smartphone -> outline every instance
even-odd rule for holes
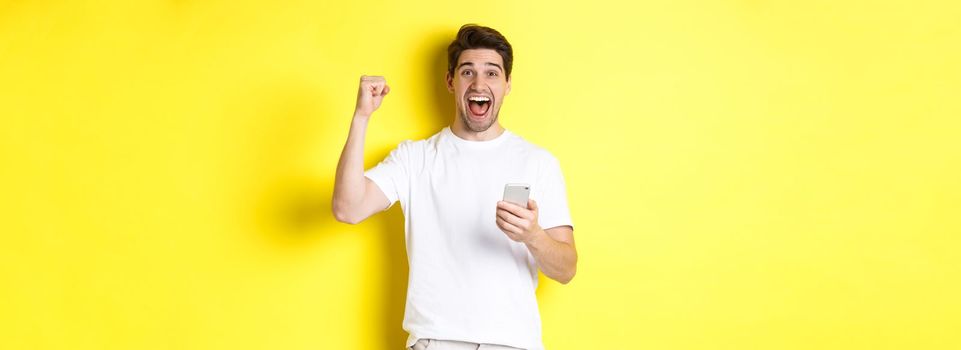
[[[524,208],[527,208],[528,199],[530,194],[530,184],[514,183],[510,183],[505,185],[503,200],[509,202],[516,204]]]

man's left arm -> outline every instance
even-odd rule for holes
[[[572,226],[559,226],[546,229],[542,229],[538,223],[538,209],[536,201],[528,200],[528,209],[505,201],[497,202],[497,225],[510,239],[525,244],[534,257],[542,272],[547,276],[563,284],[570,282],[576,273],[577,254],[574,241]]]

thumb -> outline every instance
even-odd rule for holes
[[[529,199],[528,204],[528,209],[530,210],[537,211],[538,209],[537,203],[533,199]]]

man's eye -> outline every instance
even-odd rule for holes
[[[462,71],[462,75],[467,76],[468,76],[472,75],[472,71],[466,70],[464,71]]]
[[[488,76],[490,77],[494,77],[497,76],[497,72],[491,71],[492,72],[488,72]]]

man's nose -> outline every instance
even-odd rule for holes
[[[481,92],[485,91],[481,79],[476,79],[476,78],[471,81],[470,86],[470,87],[472,91]]]

